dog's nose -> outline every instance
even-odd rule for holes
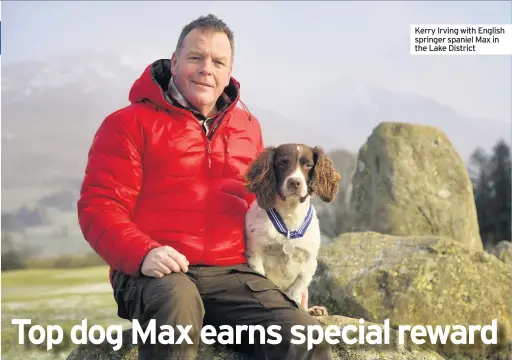
[[[296,189],[300,187],[301,183],[299,179],[295,178],[291,178],[289,179],[288,180],[288,187],[292,189]]]

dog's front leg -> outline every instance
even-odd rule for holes
[[[311,276],[306,272],[302,271],[297,277],[292,285],[288,288],[287,293],[293,300],[299,304],[304,307],[304,296],[306,293],[309,284],[312,280],[312,274]],[[307,300],[306,303],[307,306]]]
[[[288,290],[288,294],[306,310],[310,315],[315,316],[323,316],[328,314],[327,309],[323,306],[314,306],[310,308],[308,306],[309,295],[308,288],[311,282],[316,271],[317,264],[316,260],[314,261],[310,261],[307,265],[303,267],[303,272],[299,274],[299,275],[294,283]]]
[[[298,275],[293,284],[289,287],[288,292],[292,298],[296,299],[297,303],[307,306],[308,301],[303,302],[303,295],[307,296],[308,287],[311,282],[316,271],[317,263],[316,259],[311,259],[305,263],[302,267],[301,271]]]
[[[312,280],[312,276],[299,275],[299,278],[297,278],[297,282],[293,284],[289,291],[290,296],[295,299],[295,295],[299,299],[299,303],[305,311],[306,310],[311,316],[323,316],[328,315],[327,309],[323,306],[315,306],[309,307],[308,303],[309,297],[308,287]]]
[[[301,305],[302,305],[304,309],[307,309],[308,307],[309,294],[308,293],[308,288],[305,288],[307,289],[303,292],[302,297]]]

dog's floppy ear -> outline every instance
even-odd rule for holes
[[[325,202],[332,202],[334,199],[337,193],[341,179],[341,175],[337,172],[331,159],[327,156],[322,148],[317,146],[312,149],[314,154],[314,159],[313,178],[309,187],[310,193],[316,193],[321,200]]]
[[[265,149],[251,165],[247,174],[246,178],[248,182],[246,187],[249,192],[255,193],[258,204],[261,208],[267,210],[275,206],[275,197],[277,193],[277,183],[273,164],[275,149],[273,146],[265,148]]]

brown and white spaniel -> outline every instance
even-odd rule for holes
[[[311,202],[311,195],[316,194],[324,203],[333,201],[337,193],[341,176],[335,169],[331,160],[320,147],[312,147],[301,144],[284,144],[277,147],[267,147],[253,163],[247,174],[247,189],[256,195],[256,200],[250,206],[246,215],[246,255],[248,264],[251,268],[269,279],[292,299],[313,315],[324,315],[328,312],[324,307],[318,306],[308,308],[308,287],[317,269],[317,257],[320,246],[320,229],[316,211]]]

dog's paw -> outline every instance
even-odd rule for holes
[[[313,316],[327,316],[328,314],[328,313],[327,309],[323,306],[313,306],[308,309],[308,313]]]

